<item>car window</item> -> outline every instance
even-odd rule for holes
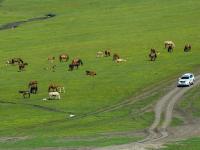
[[[191,78],[194,76],[190,75],[190,79]]]
[[[189,79],[189,76],[184,76],[182,77],[180,78],[182,79]]]

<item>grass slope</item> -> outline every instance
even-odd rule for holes
[[[200,3],[198,0],[187,1],[171,0],[166,1],[158,0],[87,0],[83,1],[61,0],[57,1],[53,0],[6,0],[1,3],[0,16],[0,24],[4,24],[42,16],[48,13],[56,13],[56,17],[48,20],[29,23],[23,25],[13,30],[4,30],[0,31],[0,46],[1,62],[0,77],[1,85],[0,90],[3,94],[0,95],[0,100],[6,102],[12,102],[17,104],[5,103],[0,103],[0,136],[28,136],[34,140],[43,137],[47,139],[51,137],[90,136],[96,136],[100,133],[143,129],[149,126],[153,119],[153,113],[149,112],[133,118],[134,113],[130,113],[155,101],[150,97],[148,102],[141,101],[140,105],[132,105],[113,111],[74,120],[67,120],[66,117],[71,112],[79,116],[120,102],[134,94],[140,92],[143,88],[166,79],[177,76],[183,72],[191,71],[194,67],[199,65],[200,47],[198,39],[200,30],[198,17],[200,13],[199,7]],[[71,72],[67,72],[67,64],[56,62],[56,73],[42,69],[49,66],[46,58],[50,55],[58,57],[59,53],[68,53],[70,56],[70,60],[75,57],[80,57],[83,61],[85,65],[78,70]],[[62,100],[58,101],[42,101],[41,99],[47,96],[47,86],[52,82],[63,84],[67,90],[66,94],[62,95]],[[122,58],[126,58],[128,61],[122,64],[116,64],[112,62],[112,58],[95,59],[95,55],[97,51],[105,48],[109,48],[114,52],[119,53]],[[27,83],[31,80],[38,80],[39,84],[39,94],[32,96],[30,100],[24,100],[16,91],[27,88]],[[4,65],[6,60],[13,57],[20,57],[29,63],[26,72],[17,72],[17,67]],[[157,61],[153,63],[148,61],[147,55],[151,47],[154,47],[161,52]],[[163,40],[174,40],[176,47],[173,54],[168,54],[163,48]],[[95,70],[97,74],[96,78],[85,77],[84,70]],[[192,53],[183,53],[183,47],[185,43],[192,43]],[[61,112],[50,111],[33,106],[38,105],[58,110]],[[38,147],[47,146],[38,144]]]

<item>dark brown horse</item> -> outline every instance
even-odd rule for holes
[[[189,52],[191,49],[191,45],[190,44],[186,44],[184,48],[184,52]]]
[[[114,55],[113,53],[113,61],[115,61],[121,57],[119,55],[115,53]]]
[[[83,63],[81,59],[73,59],[71,64],[69,66],[69,71],[73,71],[75,67],[77,70],[80,65],[83,65]]]
[[[35,94],[36,94],[38,90],[38,85],[37,87],[38,82],[36,81],[30,81],[28,85],[28,87],[30,91],[30,93]]]
[[[60,62],[67,62],[69,60],[69,56],[66,54],[61,54],[59,57]]]
[[[25,66],[29,65],[27,64],[29,63],[21,63],[17,65],[19,66],[19,72],[22,71],[26,70],[25,69]]]
[[[95,77],[93,76],[97,75],[95,71],[88,71],[87,69],[86,74],[86,75],[91,76]]]
[[[157,54],[155,49],[153,47],[150,51],[150,52],[149,56],[151,61],[155,61],[157,57]]]
[[[110,50],[105,50],[104,52],[104,56],[107,57],[109,57],[111,54]]]

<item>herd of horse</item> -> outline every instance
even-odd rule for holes
[[[174,51],[172,50],[176,47],[175,46],[174,42],[170,41],[165,41],[164,44],[164,48],[168,50],[167,51],[170,53]],[[155,61],[159,53],[157,52],[155,48],[151,48],[150,51],[149,55],[150,61]],[[187,44],[185,45],[183,50],[185,51],[183,52],[189,52],[191,49],[191,45],[189,44]]]
[[[65,93],[65,89],[64,86],[52,83],[48,86],[49,99],[60,99],[60,93]],[[30,81],[28,84],[28,90],[20,90],[19,93],[25,98],[30,98],[30,95],[33,94],[37,94],[38,90],[38,83],[35,79],[34,81]],[[19,71],[24,71],[26,65],[27,67],[28,63],[26,63],[20,58],[12,58],[5,63],[7,64],[18,65],[19,69]],[[74,58],[68,66],[69,67],[68,71],[74,71],[72,70],[76,69],[80,68],[78,67],[83,65],[83,61],[79,58]],[[170,53],[174,51],[172,50],[176,47],[175,46],[174,42],[170,41],[165,41],[164,44],[164,48]],[[96,54],[96,58],[106,57],[110,57],[111,55],[111,51],[109,50],[105,50],[103,51],[98,51]],[[155,48],[151,48],[150,51],[149,55],[150,61],[155,61],[159,53],[157,52]],[[112,58],[114,58],[112,60],[117,63],[124,62],[128,61],[127,60],[122,58],[116,53],[114,53]],[[62,62],[68,62],[69,60],[69,55],[67,54],[63,54],[59,55],[59,61]],[[95,76],[98,74],[94,71],[86,70],[85,72],[87,76]],[[191,46],[190,44],[186,44],[184,48],[184,52],[188,52],[191,50]],[[57,58],[50,56],[49,55],[48,60],[51,64],[55,64],[54,63],[56,59]],[[57,65],[53,65],[53,71],[54,69],[54,67]]]
[[[48,87],[49,99],[59,99],[61,98],[60,93],[65,93],[65,89],[64,86],[57,84],[51,83]],[[33,94],[37,94],[38,90],[38,81],[34,80],[35,81],[30,81],[28,84],[28,90],[19,90],[19,93],[22,94],[23,98],[30,98],[30,95]]]

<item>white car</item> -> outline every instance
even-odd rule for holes
[[[179,87],[182,86],[189,86],[194,84],[195,78],[193,74],[191,73],[187,73],[183,75],[179,78],[177,86]]]

